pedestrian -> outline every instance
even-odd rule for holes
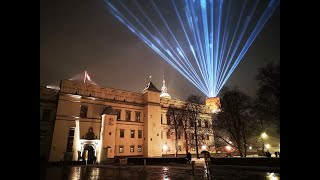
[[[278,157],[278,153],[279,152],[275,151],[275,156]]]
[[[266,153],[266,157],[269,157],[267,158],[271,157],[271,154],[268,150]]]

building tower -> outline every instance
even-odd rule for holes
[[[165,84],[165,80],[163,76],[163,85],[161,89],[161,92],[160,97],[162,98],[166,98],[171,99],[171,97],[167,92],[167,88]]]
[[[162,147],[160,135],[161,131],[161,125],[160,116],[161,112],[160,97],[160,93],[161,91],[157,89],[151,81],[151,75],[150,77],[150,81],[147,87],[143,90],[144,108],[144,116],[145,114],[144,123],[144,136],[143,149],[144,147],[143,156],[146,157],[157,157],[162,156],[162,154],[161,147]]]

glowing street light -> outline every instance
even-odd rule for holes
[[[206,150],[207,146],[206,148],[206,145],[202,145],[202,150]]]
[[[262,138],[265,139],[267,138],[267,135],[264,131],[261,135]]]
[[[264,139],[268,138],[267,137],[267,135],[264,131],[261,135],[262,141],[263,142],[262,151],[264,151],[265,144],[264,143]]]
[[[231,150],[231,146],[227,145],[229,146],[226,146],[226,148],[228,151]]]
[[[252,149],[252,146],[249,146],[249,149]]]
[[[265,146],[267,150],[268,149],[270,148],[270,144],[266,144]]]
[[[162,147],[165,152],[166,150],[166,154],[167,156],[168,145],[166,144],[165,143]]]

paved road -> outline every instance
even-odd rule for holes
[[[192,168],[184,166],[182,167],[168,165],[170,166],[129,166],[120,168],[115,166],[78,166],[50,167],[47,168],[46,176],[46,180],[107,180],[111,179],[120,180],[160,180],[158,179],[167,180],[172,180],[176,179],[191,180],[205,179],[220,180],[243,180],[247,179],[258,180],[275,180],[280,179],[280,173],[274,173],[254,171],[246,171],[235,169],[214,167],[210,169],[210,175],[208,176],[203,167],[199,166],[195,167],[195,176],[192,175]]]

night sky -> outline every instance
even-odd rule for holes
[[[161,57],[117,20],[107,11],[103,0],[40,0],[40,85],[59,85],[60,80],[67,79],[78,76],[86,70],[94,81],[101,86],[140,92],[145,88],[149,81],[149,76],[152,75],[152,81],[159,90],[162,86],[162,77],[165,75],[168,92],[174,99],[179,99],[184,100],[191,94],[206,96],[166,62]],[[258,84],[254,79],[258,68],[263,66],[269,62],[280,62],[280,7],[273,14],[227,82],[226,85],[231,86],[238,86],[242,91],[251,96],[254,96]]]

